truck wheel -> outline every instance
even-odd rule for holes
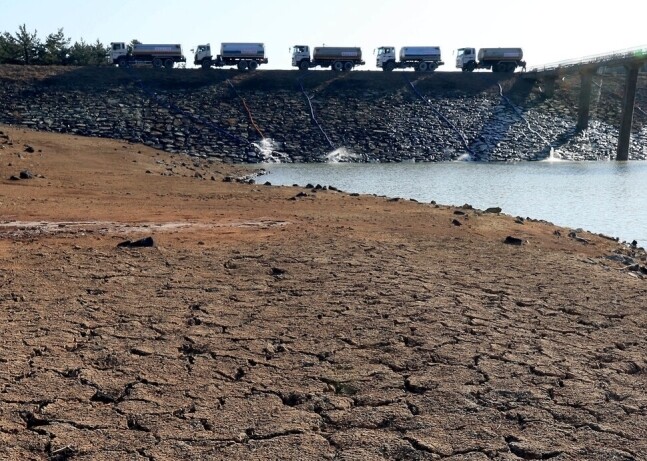
[[[423,72],[427,71],[428,67],[427,63],[425,62],[420,62],[418,65],[417,70],[421,72]]]
[[[248,65],[247,61],[243,60],[242,60],[238,62],[237,66],[238,70],[243,71],[247,69]]]
[[[152,62],[153,67],[157,68],[161,68],[162,66],[162,60],[159,58],[154,58]]]
[[[500,69],[500,65],[496,63],[492,65],[492,72],[496,72],[497,73],[501,71]]]
[[[335,71],[339,72],[343,70],[343,63],[339,61],[335,61],[332,66],[332,70]]]
[[[167,69],[172,69],[174,66],[174,61],[170,59],[166,59],[164,62],[164,67]]]
[[[128,61],[126,57],[120,57],[117,62],[117,64],[120,68],[124,68],[128,67]]]
[[[202,69],[209,70],[211,66],[210,60],[206,59],[204,59],[201,64]]]
[[[476,63],[472,61],[472,62],[467,63],[467,64],[465,68],[467,72],[472,72],[474,71],[476,67]]]
[[[347,72],[351,71],[352,70],[354,66],[352,62],[345,62],[343,68],[344,71]]]
[[[309,62],[305,60],[304,60],[299,63],[299,69],[303,71],[304,71],[308,70],[310,66],[309,67]]]
[[[383,71],[390,72],[392,72],[395,68],[395,62],[391,61],[388,61],[383,67]]]
[[[251,60],[253,61],[250,61],[248,67],[250,71],[253,71],[257,69],[258,67],[258,63],[259,62]]]

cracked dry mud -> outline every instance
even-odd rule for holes
[[[21,131],[1,126],[7,140],[0,154],[2,224],[0,240],[0,460],[176,460],[180,459],[493,460],[647,460],[646,280],[630,274],[604,256],[630,250],[602,237],[581,233],[585,241],[565,237],[569,231],[541,222],[518,223],[511,217],[403,201],[310,190],[294,188],[224,183],[227,166],[196,162],[121,143]],[[121,241],[152,235],[154,248],[117,249]],[[9,182],[7,177],[25,168],[43,177]],[[508,234],[524,239],[522,247],[502,244]],[[35,153],[22,153],[24,142],[35,147]]]

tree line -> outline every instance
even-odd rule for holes
[[[42,40],[38,37],[37,31],[29,32],[25,24],[22,24],[15,33],[3,32],[0,36],[0,64],[45,65],[69,65],[88,66],[107,65],[106,56],[110,48],[105,46],[97,39],[95,43],[87,43],[82,39],[73,43],[71,39],[65,35],[62,27],[55,33],[51,33]]]

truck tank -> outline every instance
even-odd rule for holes
[[[401,61],[414,60],[422,60],[433,61],[441,59],[441,53],[440,48],[436,46],[431,47],[427,47],[417,46],[413,47],[402,47],[400,50],[399,57]]]
[[[265,58],[265,48],[263,43],[221,43],[220,53],[223,58]]]
[[[478,61],[507,60],[513,60],[520,61],[523,57],[523,53],[521,48],[481,48],[478,53]]]
[[[357,47],[315,47],[313,51],[313,59],[317,60],[320,59],[348,58],[355,59],[361,59],[362,55],[361,48]]]
[[[181,45],[177,44],[136,44],[133,46],[132,55],[135,56],[141,55],[170,56],[175,56],[182,55]]]

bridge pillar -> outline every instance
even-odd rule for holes
[[[587,69],[580,70],[581,84],[578,111],[578,119],[576,128],[579,132],[587,128],[588,128],[589,118],[592,83],[592,77],[595,70]]]
[[[624,103],[623,109],[618,143],[616,160],[623,161],[628,160],[629,154],[631,128],[632,126],[636,92],[637,80],[639,68],[639,64],[632,64],[625,66],[627,73],[625,86]]]
[[[546,98],[551,98],[554,96],[556,84],[556,78],[558,77],[546,77],[543,82],[544,84],[544,94]]]

